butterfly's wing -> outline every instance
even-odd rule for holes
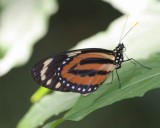
[[[57,67],[61,66],[63,61],[66,60],[67,56],[65,52],[63,53],[62,53],[55,55],[47,57],[41,60],[35,65],[33,67],[31,71],[31,74],[34,80],[39,84],[47,88],[54,90],[68,92],[66,91],[70,91],[66,86],[62,86],[62,83],[61,85],[60,80],[57,72],[59,68]]]
[[[116,67],[114,63],[115,57],[113,54],[113,51],[106,50],[102,49],[94,49],[90,48],[92,49],[83,49],[65,52],[54,56],[48,57],[42,60],[32,68],[32,75],[35,81],[43,86],[54,90],[63,91],[70,91],[77,92],[83,94],[89,93],[95,91],[99,86],[101,84],[107,79],[109,75],[113,70]]]

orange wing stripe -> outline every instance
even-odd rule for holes
[[[76,57],[79,57],[84,59],[87,58],[104,58],[113,60],[116,58],[112,55],[111,55],[103,53],[99,53],[93,52],[95,53],[91,53],[81,54]]]
[[[73,69],[76,70],[93,70],[91,69],[95,70],[99,70],[103,68],[103,71],[104,69],[106,72],[107,68],[104,68],[108,66],[105,64],[86,64],[84,65],[78,65]]]

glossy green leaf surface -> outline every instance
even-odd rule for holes
[[[55,93],[50,94],[44,97],[38,102],[34,104],[18,124],[18,128],[34,128],[43,125],[45,121],[52,117],[52,116],[60,114],[60,113],[65,111],[71,108],[76,102],[79,95],[71,93],[59,93],[55,92]]]

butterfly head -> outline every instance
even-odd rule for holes
[[[123,52],[125,51],[125,47],[123,43],[119,43],[117,47],[114,49],[118,52],[124,53]]]
[[[114,49],[115,59],[115,64],[117,67],[116,66],[117,69],[121,67],[121,63],[123,62],[123,52],[125,51],[125,47],[123,43],[119,43],[117,47]]]

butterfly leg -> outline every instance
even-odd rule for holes
[[[119,89],[121,89],[121,84],[120,80],[117,69],[116,68],[116,72],[119,84]]]
[[[122,61],[125,62],[130,61],[134,64],[136,65],[137,64],[143,67],[143,68],[150,69],[152,69],[143,65],[133,58],[129,58],[129,59]]]

